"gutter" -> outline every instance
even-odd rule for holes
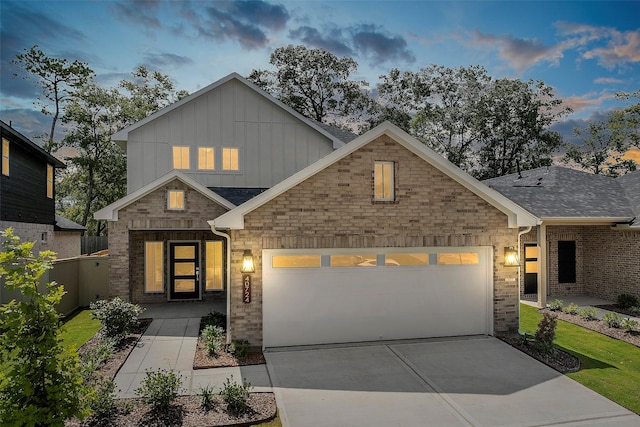
[[[532,226],[528,226],[523,230],[518,233],[517,240],[517,246],[518,260],[522,259],[521,258],[521,236],[528,233],[532,230]],[[521,283],[522,269],[520,265],[518,267],[518,305],[517,303],[518,311],[518,318],[520,318],[520,301],[521,287]]]
[[[231,246],[230,235],[221,231],[218,231],[215,226],[214,221],[209,221],[212,233],[218,236],[223,237],[226,241],[226,253],[226,278],[225,282],[226,296],[226,332],[226,343],[227,345],[231,344],[230,313],[230,309],[231,267]]]

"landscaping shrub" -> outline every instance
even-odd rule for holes
[[[251,387],[251,384],[245,380],[242,384],[232,382],[233,376],[231,376],[231,379],[227,378],[220,393],[224,402],[227,404],[229,412],[234,415],[238,415],[245,411],[247,407],[247,403],[249,396],[249,391]]]
[[[201,401],[202,408],[208,411],[214,408],[215,404],[214,395],[215,397],[214,387],[208,385],[200,389],[200,393]]]
[[[635,316],[640,316],[640,307],[636,306],[634,306],[629,308],[630,313]]]
[[[111,357],[115,349],[116,345],[115,339],[107,337],[102,337],[96,347],[84,353],[80,357],[80,363],[83,374],[83,378],[87,379],[91,377],[98,368]]]
[[[538,326],[534,336],[535,340],[535,344],[538,349],[546,353],[552,353],[554,349],[553,346],[553,342],[555,338],[555,332],[557,325],[557,317],[548,313],[544,313],[542,318],[538,324]]]
[[[212,325],[207,325],[203,330],[201,334],[201,338],[207,351],[211,355],[215,355],[216,353],[224,348],[224,331],[221,327]]]
[[[138,305],[127,302],[118,297],[109,301],[103,299],[89,305],[93,311],[92,315],[102,323],[102,327],[101,332],[103,336],[114,338],[118,343],[130,333],[134,331],[139,325],[138,316],[145,310]]]
[[[621,329],[623,329],[628,332],[633,332],[637,330],[639,325],[638,321],[628,318],[626,318],[621,321],[621,326],[620,324]]]
[[[616,305],[620,307],[620,308],[627,309],[638,305],[638,299],[636,296],[629,294],[621,294],[617,296]]]
[[[598,320],[597,314],[598,315],[599,314],[599,310],[593,307],[586,307],[578,311],[579,316],[585,320],[590,321],[594,320]]]
[[[90,405],[93,415],[94,420],[105,423],[109,421],[117,412],[118,408],[114,394],[116,389],[115,383],[113,379],[105,379],[103,378],[96,381],[94,389],[95,389],[95,395],[91,401]]]
[[[151,405],[154,411],[163,412],[167,411],[178,396],[182,382],[182,377],[171,370],[161,369],[157,371],[147,370],[145,379],[143,379],[139,388],[135,390],[136,394],[142,397],[143,401]]]
[[[555,299],[547,304],[549,309],[552,311],[561,311],[563,308],[563,301],[558,299]]]
[[[611,312],[607,312],[602,318],[602,322],[603,320],[609,327],[616,328],[620,328],[622,327],[622,323],[624,319],[623,316],[618,313]]]
[[[203,328],[210,325],[214,326],[218,326],[224,330],[226,330],[226,314],[215,311],[213,311],[204,316],[201,320],[201,327]]]
[[[578,314],[580,309],[578,305],[574,303],[570,303],[570,304],[563,308],[562,311],[568,314],[575,315],[577,315]]]
[[[235,340],[230,344],[229,348],[229,352],[235,355],[239,359],[243,359],[248,355],[250,348],[250,344],[248,340]]]

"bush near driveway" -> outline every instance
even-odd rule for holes
[[[567,376],[615,402],[640,415],[640,358],[640,348],[630,344],[572,324],[559,320],[556,332],[556,346],[577,356],[581,363],[581,368],[578,372],[567,374]],[[535,307],[521,304],[520,317],[520,326],[522,332],[533,333],[542,316]]]

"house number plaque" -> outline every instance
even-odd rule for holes
[[[243,302],[246,303],[250,303],[251,301],[251,276],[247,274],[248,275],[243,275]]]

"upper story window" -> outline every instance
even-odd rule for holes
[[[48,164],[47,165],[47,197],[49,198],[53,198],[54,178],[54,169],[52,165]]]
[[[239,148],[222,148],[223,159],[222,160],[223,170],[238,171],[239,169],[239,165],[238,161],[239,155]]]
[[[214,147],[198,147],[198,170],[214,170]]]
[[[184,210],[184,190],[168,190],[167,197],[167,208],[170,210]]]
[[[9,176],[9,142],[6,138],[2,138],[2,174],[8,176]]]
[[[188,146],[173,146],[173,169],[190,169],[189,155],[189,151],[190,151]]]
[[[394,162],[386,161],[376,161],[374,164],[374,201],[394,201]]]

